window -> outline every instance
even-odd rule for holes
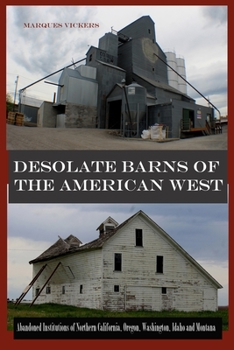
[[[83,285],[80,285],[80,294],[84,293],[83,292]]]
[[[156,259],[156,272],[159,273],[163,273],[163,256],[157,256]]]
[[[47,286],[46,289],[46,294],[50,294],[51,293],[51,289],[50,286]]]
[[[36,288],[35,292],[35,296],[38,296],[39,292],[40,292],[40,288]]]
[[[167,294],[167,288],[166,287],[162,287],[162,294]]]
[[[106,232],[110,232],[110,231],[114,230],[114,226],[110,225],[109,226],[105,226],[105,228]]]
[[[119,292],[119,285],[114,285],[114,292]]]
[[[136,240],[136,246],[143,246],[143,236],[142,229],[137,229],[135,230]]]
[[[65,294],[65,286],[62,286],[62,294]]]
[[[122,254],[118,253],[115,253],[114,260],[114,270],[117,271],[122,271]]]

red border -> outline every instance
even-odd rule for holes
[[[204,349],[210,348],[219,350],[224,348],[229,349],[229,344],[233,343],[233,304],[232,300],[233,284],[230,272],[233,266],[233,258],[231,254],[231,249],[233,245],[232,228],[233,230],[233,218],[231,215],[233,206],[232,202],[230,181],[233,176],[231,157],[233,141],[230,136],[232,131],[233,120],[232,113],[232,106],[229,105],[229,117],[228,160],[229,167],[228,171],[229,195],[229,296],[229,330],[223,332],[223,340],[120,340],[116,341],[110,340],[38,340],[13,340],[13,332],[6,331],[7,312],[6,308],[7,292],[3,285],[0,289],[0,308],[1,312],[0,323],[0,328],[1,340],[3,344],[7,344],[7,348],[38,350],[56,347],[57,350],[64,349],[65,342],[69,342],[69,346],[73,346],[81,348],[101,347],[103,349],[110,349],[129,348],[140,349],[144,346],[151,348],[156,348],[170,349],[171,346],[180,348],[181,350],[197,348]],[[6,73],[5,69],[6,65],[5,55],[2,52],[1,59],[1,66],[4,70],[1,83],[2,115],[0,121],[1,134],[0,141],[0,153],[1,175],[0,187],[1,203],[1,242],[0,246],[1,252],[1,281],[7,281],[7,270],[6,266],[7,256],[7,207],[6,192],[8,180],[8,152],[6,151],[5,118],[5,99]],[[7,5],[100,5],[109,5],[110,1],[104,0],[100,1],[96,0],[77,1],[71,0],[65,2],[60,0],[54,1],[39,1],[32,2],[32,0],[13,0],[0,3],[0,12],[2,17],[0,22],[1,44],[1,48],[6,47],[6,21],[5,14]],[[180,1],[170,0],[158,1],[148,0],[143,3],[139,0],[118,0],[111,3],[111,5],[178,5],[228,5],[228,37],[231,38],[233,3],[231,0],[222,1],[218,0],[196,1]],[[232,65],[228,64],[229,77],[232,76],[233,70]],[[228,62],[231,62],[231,50],[228,51]],[[231,96],[231,83],[228,92],[228,97]]]

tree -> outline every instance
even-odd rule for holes
[[[8,93],[6,95],[6,113],[8,114],[9,111],[13,111],[14,109],[13,97]]]

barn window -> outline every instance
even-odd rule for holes
[[[46,294],[50,294],[51,292],[51,288],[52,287],[48,286],[46,288]]]
[[[62,286],[62,294],[65,294],[65,286]]]
[[[114,292],[119,292],[119,285],[114,285]]]
[[[35,296],[38,296],[40,289],[41,288],[36,288],[35,292]]]
[[[90,54],[89,59],[89,61],[92,61],[92,54]]]
[[[156,259],[156,272],[159,273],[163,273],[163,256],[157,256]]]
[[[105,231],[108,232],[112,231],[114,228],[114,226],[110,225],[109,226],[105,226]]]
[[[83,285],[80,285],[80,294],[84,293],[83,292]]]
[[[115,253],[114,260],[114,270],[117,271],[122,271],[122,254],[118,253]]]
[[[167,288],[166,287],[162,287],[162,294],[167,294]]]
[[[136,242],[136,246],[143,246],[143,236],[142,229],[137,229],[135,230]]]

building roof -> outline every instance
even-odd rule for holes
[[[196,101],[189,96],[167,84],[159,81],[154,80],[142,75],[143,74],[138,74],[140,73],[136,71],[136,68],[133,72],[133,74],[134,74],[140,78],[147,82],[153,86],[158,87],[156,88],[161,88],[161,89],[175,93],[179,95],[182,95],[191,100],[195,102]]]
[[[102,222],[96,230],[98,230],[104,226],[102,225],[109,224],[113,224],[116,228],[118,225],[118,224],[113,218],[109,216],[104,222]]]
[[[154,22],[150,16],[149,15],[146,15],[142,16],[129,24],[118,31],[118,33],[120,33],[130,27],[132,27],[132,25],[138,22],[140,22],[144,19],[148,19],[149,20],[154,24]]]
[[[107,66],[114,69],[124,72],[125,72],[125,70],[118,66],[99,60],[97,60],[95,61],[105,66]]]
[[[101,249],[106,242],[114,235],[135,218],[138,216],[142,216],[150,224],[157,229],[157,230],[162,236],[165,239],[175,248],[196,268],[218,288],[223,288],[203,267],[182,248],[177,242],[158,225],[146,214],[140,210],[114,229],[102,236],[88,243],[82,245],[81,241],[77,238],[75,236],[71,235],[64,240],[60,236],[58,241],[50,247],[48,249],[35,259],[30,261],[29,263],[32,264],[53,259],[62,256],[73,253],[75,253],[97,249]]]
[[[78,70],[78,69],[80,66],[75,69],[67,68],[64,69],[62,74],[60,78],[60,80],[62,79],[62,75],[67,75],[67,76],[83,80],[92,81],[96,82],[96,79],[91,78],[86,76],[83,76]],[[89,66],[84,66],[87,67]]]
[[[37,258],[29,262],[30,264],[35,262],[53,259],[55,257],[66,254],[71,250],[76,250],[82,243],[78,238],[72,235],[71,235],[66,238],[67,239],[62,239],[59,235],[59,239],[51,246],[45,251]]]

